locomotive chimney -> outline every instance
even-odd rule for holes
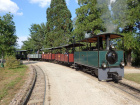
[[[106,50],[109,50],[110,40],[109,42],[110,36],[109,34],[107,35],[106,36]]]

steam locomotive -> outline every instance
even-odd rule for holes
[[[93,37],[86,38],[75,43],[74,41],[74,43],[62,46],[53,48],[49,48],[49,50],[53,50],[65,48],[67,50],[71,48],[73,49],[73,51],[72,53],[68,53],[62,54],[63,53],[51,54],[53,53],[48,54],[36,55],[37,59],[36,57],[35,59],[50,60],[54,60],[58,62],[65,63],[72,65],[75,69],[79,69],[85,72],[89,72],[92,74],[97,76],[99,81],[104,80],[113,80],[116,82],[117,82],[122,79],[123,76],[124,78],[124,55],[123,50],[119,50],[117,49],[118,45],[115,42],[119,41],[122,42],[122,47],[123,45],[123,36],[118,34],[110,33],[104,33],[100,34],[91,36]],[[75,47],[79,47],[80,50],[78,51],[74,51]],[[33,54],[30,54],[30,59],[34,59],[33,57]],[[87,47],[86,49],[82,49],[83,45],[84,46],[87,45]],[[115,44],[116,46],[116,47],[114,46]]]

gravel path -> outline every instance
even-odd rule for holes
[[[124,69],[124,73],[140,73],[140,68],[129,67],[125,67]]]
[[[45,62],[32,62],[34,63],[41,67],[41,68],[44,72],[46,76],[46,94],[45,105],[139,105],[139,102],[134,99],[133,99],[128,95],[119,90],[108,85],[107,86],[105,82],[99,82],[97,78],[93,77],[93,79],[91,76],[91,78],[83,73],[75,71],[75,70],[68,67],[56,64]],[[31,64],[32,61],[30,61]]]
[[[127,94],[120,90],[110,86],[105,82],[102,82],[98,81],[98,79],[85,73],[79,71],[75,71],[75,70],[68,67],[56,64],[45,62],[37,62],[30,61],[30,64],[34,64],[39,66],[44,72],[46,77],[46,89],[45,104],[43,105],[139,105],[140,101],[138,101],[133,98]],[[28,64],[28,62],[23,62],[26,64]]]

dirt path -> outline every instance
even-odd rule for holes
[[[140,73],[140,68],[129,67],[125,67],[124,69],[124,73],[127,73],[125,74],[130,73]]]
[[[107,86],[105,82],[99,82],[98,79],[94,78],[95,79],[91,78],[83,73],[75,71],[75,70],[68,67],[56,64],[45,62],[31,62],[30,60],[30,63],[34,63],[41,67],[41,68],[44,72],[46,76],[46,86],[47,84],[46,94],[45,105],[139,105],[139,102],[131,98],[131,97],[124,93],[108,85]]]

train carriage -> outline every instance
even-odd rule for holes
[[[124,56],[123,50],[116,50],[113,45],[110,45],[110,41],[111,39],[122,38],[123,36],[116,34],[111,33],[107,33],[103,34],[95,35],[89,38],[84,39],[78,42],[83,42],[90,43],[91,46],[91,43],[95,43],[97,44],[96,47],[93,48],[95,49],[92,49],[93,47],[90,46],[88,51],[78,51],[74,52],[74,60],[75,66],[79,67],[84,69],[84,71],[89,71],[97,75],[99,80],[107,80],[112,79],[116,81],[121,80],[124,75],[124,59],[123,54]],[[105,47],[105,49],[102,48]]]
[[[42,58],[42,54],[28,54],[29,59],[32,60],[41,60]]]
[[[27,59],[27,50],[16,50],[16,58],[19,59],[23,60]]]
[[[69,44],[62,46],[58,47],[48,48],[47,49],[51,50],[51,53],[45,54],[29,54],[30,59],[36,60],[34,59],[40,59],[42,55],[42,60],[45,60],[50,61],[54,60],[58,62],[68,64],[77,69],[78,68],[79,68],[85,72],[89,72],[92,74],[96,75],[98,78],[98,80],[108,80],[112,79],[117,82],[122,79],[123,76],[124,78],[124,55],[123,50],[119,50],[115,49],[118,47],[114,47],[114,43],[124,37],[121,35],[110,33],[102,33],[104,34],[93,35],[92,37],[86,38],[82,40],[77,43],[74,42],[73,44]],[[65,52],[66,53],[60,53],[61,51],[59,53],[53,54],[52,55],[52,50],[57,50],[66,49]],[[79,45],[79,50],[83,45],[85,49],[85,42],[88,45],[86,49],[75,51],[75,47],[78,47]],[[71,48],[73,49],[71,53],[69,53],[69,51]],[[111,44],[111,40],[113,40],[112,42]],[[116,40],[116,41],[114,40],[115,38]],[[123,47],[123,42],[122,45]],[[116,44],[117,46],[117,43]]]
[[[55,54],[55,60],[59,62],[71,65],[74,63],[74,52],[73,50],[70,54],[69,51],[69,49],[73,48],[74,50],[74,47],[83,46],[85,45],[78,43],[72,43],[74,44],[69,44],[58,47],[51,48],[54,50],[58,49],[57,50],[59,49],[60,50],[63,48],[67,49],[65,50],[67,51],[63,54],[61,53]]]
[[[47,53],[47,54],[42,54],[42,60],[50,60],[50,61],[55,59],[55,54],[52,54],[52,51],[53,49],[52,48],[45,48],[45,49],[43,49],[43,50],[50,50],[51,53]],[[42,50],[42,49],[41,50]]]

